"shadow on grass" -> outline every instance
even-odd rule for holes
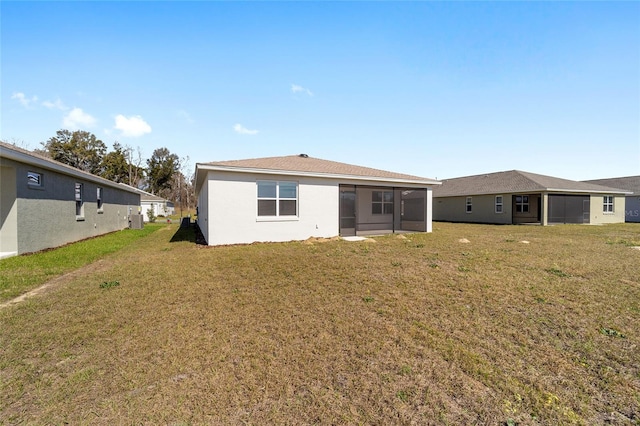
[[[170,241],[171,243],[178,242],[189,242],[201,245],[206,245],[206,242],[197,224],[192,223],[188,226],[180,226],[176,232],[172,237]]]

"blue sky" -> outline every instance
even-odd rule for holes
[[[188,159],[192,171],[195,163],[305,153],[311,156],[439,179],[515,169],[578,180],[640,174],[640,2],[19,2],[1,1],[1,138],[33,150],[62,128],[89,130],[111,147],[114,142],[140,148],[145,159],[159,146]]]

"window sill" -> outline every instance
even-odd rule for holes
[[[299,217],[297,216],[262,216],[256,218],[256,222],[284,222],[299,221]]]
[[[85,218],[84,217],[76,216],[76,221],[85,221]]]

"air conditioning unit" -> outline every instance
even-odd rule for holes
[[[143,229],[144,225],[143,216],[140,214],[132,214],[131,216],[130,214],[129,225],[130,229]]]

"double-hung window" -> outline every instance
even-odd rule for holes
[[[298,212],[298,186],[297,182],[289,181],[257,181],[257,188],[258,193],[257,214],[260,217],[270,217],[297,216]]]
[[[612,196],[604,196],[603,199],[603,213],[613,213],[614,211],[614,197]]]
[[[472,213],[472,197],[466,197],[465,209],[466,213]]]
[[[75,183],[75,204],[76,220],[84,220],[84,213],[83,192],[83,183]]]
[[[496,196],[495,199],[495,213],[503,213],[503,196]]]
[[[377,215],[386,214],[393,214],[393,191],[372,191],[372,214]]]
[[[516,213],[528,213],[529,211],[529,197],[526,195],[517,195],[515,198],[516,209]]]

